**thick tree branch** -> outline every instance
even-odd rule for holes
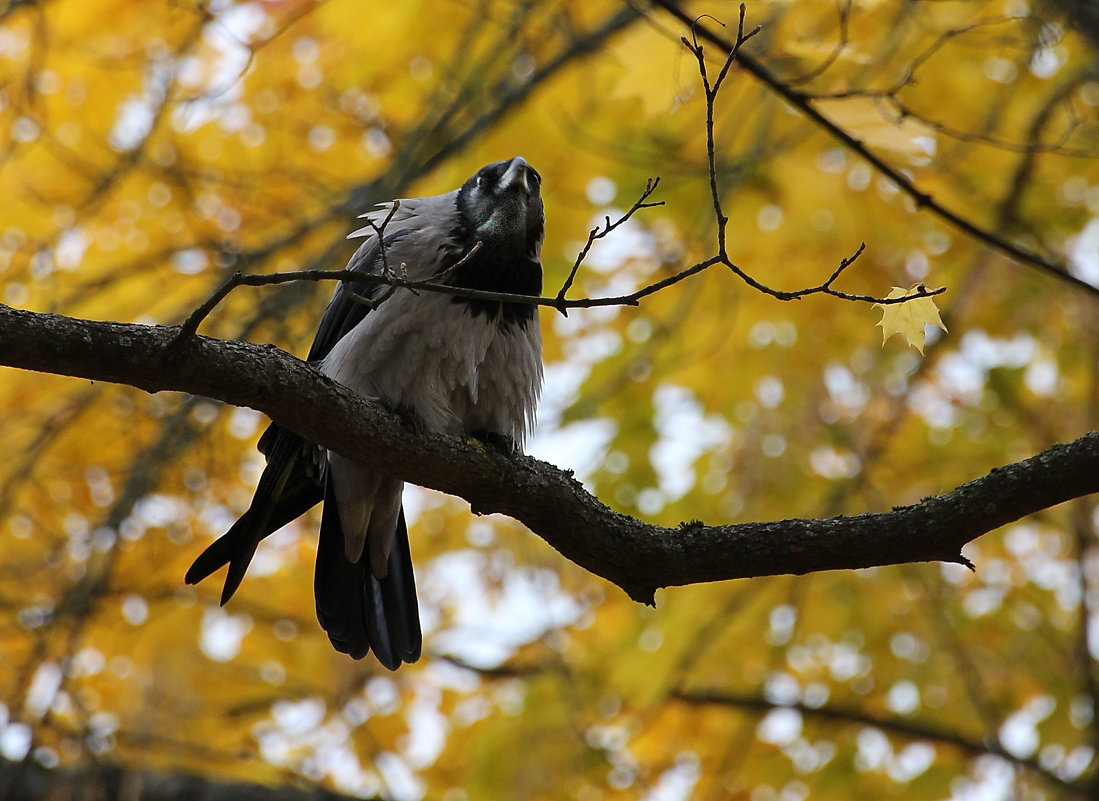
[[[662,9],[691,30],[693,35],[714,45],[727,54],[735,53],[737,64],[749,75],[794,108],[803,116],[858,155],[889,180],[920,209],[925,209],[968,237],[1004,254],[1017,263],[1039,270],[1060,280],[1094,298],[1099,298],[1099,288],[1072,274],[1065,263],[1046,258],[1035,252],[1009,241],[994,231],[982,226],[969,217],[948,208],[910,180],[897,169],[817,109],[812,96],[779,78],[754,57],[738,51],[744,39],[729,39],[710,30],[700,18],[696,19],[674,0],[653,0],[653,5]]]
[[[1099,431],[1065,445],[1057,445],[1030,459],[997,469],[954,490],[893,511],[855,516],[713,526],[692,522],[670,530],[615,513],[585,491],[569,473],[530,457],[512,457],[473,440],[410,431],[397,416],[358,396],[301,361],[274,347],[194,336],[176,339],[178,328],[90,321],[0,307],[0,365],[130,385],[151,392],[168,390],[192,393],[259,410],[306,438],[356,460],[373,464],[397,477],[465,498],[477,514],[499,512],[517,519],[575,563],[623,588],[636,601],[651,603],[657,588],[736,578],[938,560],[968,564],[959,551],[969,541],[1028,514],[1099,490]]]
[[[6,793],[4,797],[24,801],[45,801],[62,798],[132,798],[144,801],[267,801],[351,801],[351,797],[317,787],[268,786],[243,782],[211,779],[207,777],[183,773],[163,774],[150,771],[133,770],[121,765],[102,763],[84,768],[46,768],[29,758],[19,763],[0,758],[0,786]]]

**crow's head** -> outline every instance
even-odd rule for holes
[[[489,164],[470,177],[458,191],[457,204],[468,239],[499,252],[511,252],[538,261],[544,230],[544,214],[540,192],[541,176],[521,156]]]

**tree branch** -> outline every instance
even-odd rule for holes
[[[177,327],[98,322],[0,307],[0,365],[130,385],[148,391],[183,391],[257,409],[311,441],[357,461],[372,464],[398,478],[465,498],[477,514],[499,512],[517,519],[576,564],[620,586],[632,599],[651,604],[657,588],[728,579],[937,560],[969,564],[959,551],[969,541],[1028,514],[1099,490],[1099,431],[1065,445],[1057,445],[1030,459],[997,469],[954,490],[893,511],[855,516],[713,526],[692,522],[670,530],[616,513],[588,493],[568,472],[532,458],[505,454],[476,441],[409,430],[398,416],[365,399],[276,347],[198,337],[176,340]]]
[[[1017,263],[1037,269],[1064,282],[1094,298],[1099,298],[1099,288],[1072,274],[1063,262],[1051,260],[1012,242],[960,213],[951,210],[918,187],[898,170],[818,110],[813,104],[813,97],[779,78],[753,57],[742,52],[737,52],[742,41],[731,40],[711,31],[678,6],[674,0],[653,0],[653,5],[662,9],[691,29],[694,36],[721,48],[724,53],[736,53],[736,61],[744,71],[792,106],[802,115],[864,159],[876,170],[887,178],[920,209],[927,210],[967,236],[1004,254]]]
[[[950,747],[971,758],[990,753],[1012,764],[1032,771],[1062,789],[1072,791],[1076,796],[1084,797],[1085,788],[1068,781],[1042,766],[1038,760],[1016,756],[995,743],[982,740],[980,736],[966,736],[957,730],[896,716],[886,716],[851,707],[836,705],[812,706],[799,702],[779,703],[757,695],[732,693],[719,690],[678,690],[671,695],[678,701],[696,707],[712,706],[744,711],[767,712],[777,709],[792,709],[806,718],[839,724],[876,728],[894,735]]]
[[[47,768],[30,758],[19,762],[0,758],[0,787],[4,788],[6,798],[16,798],[25,801],[44,801],[60,798],[138,798],[144,801],[177,801],[184,798],[190,801],[351,801],[352,797],[309,785],[271,787],[260,784],[215,779],[186,773],[161,773],[137,770],[118,764],[103,762],[87,767],[67,768]]]

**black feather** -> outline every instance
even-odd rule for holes
[[[391,670],[421,657],[422,641],[413,568],[403,507],[399,512],[384,579],[374,575],[368,554],[353,563],[346,558],[345,539],[332,485],[328,480],[327,452],[274,423],[262,434],[257,447],[268,459],[250,508],[227,532],[198,557],[185,576],[192,585],[228,563],[222,603],[234,595],[261,540],[324,500],[314,582],[317,618],[336,649],[358,659],[373,650],[379,662]],[[544,231],[544,215],[539,189],[541,178],[523,159],[513,159],[485,166],[453,195],[453,205],[425,204],[434,218],[398,217],[394,222],[407,227],[387,233],[381,243],[376,235],[362,244],[347,265],[351,271],[380,274],[383,253],[411,233],[438,237],[428,258],[436,260],[441,279],[462,288],[538,296],[543,284],[539,253]],[[322,363],[341,339],[358,327],[374,307],[358,298],[380,299],[386,286],[343,282],[338,285],[320,323],[307,358]],[[535,306],[519,303],[504,303],[455,297],[452,302],[466,305],[471,317],[485,316],[504,329],[535,324]],[[416,409],[402,409],[402,398],[379,398],[415,418]],[[447,269],[464,256],[468,259],[454,269]],[[485,437],[504,436],[496,432],[485,432]],[[426,251],[413,249],[419,259]]]
[[[354,564],[347,560],[344,549],[344,538],[334,497],[330,488],[326,492],[318,550],[314,586],[318,620],[336,649],[357,659],[364,657],[372,647],[379,662],[394,671],[404,662],[414,662],[420,657],[422,640],[412,564],[403,509],[399,515],[396,534],[389,557],[387,575],[380,579],[373,575],[366,555]]]
[[[253,500],[248,510],[228,531],[205,550],[195,561],[186,573],[185,580],[188,584],[196,584],[228,562],[230,566],[220,602],[225,605],[238,588],[260,541],[305,512],[321,500],[323,494],[321,486],[317,481],[309,452],[313,447],[288,430],[272,424],[261,438],[261,444],[265,445],[268,463],[262,474]]]
[[[336,343],[359,324],[372,309],[368,304],[356,299],[354,295],[372,300],[378,298],[385,290],[384,285],[340,281],[326,309],[307,357],[310,362],[322,359],[329,353]],[[372,236],[360,246],[347,265],[346,270],[378,275],[381,271],[381,250],[376,236]],[[385,248],[390,248],[411,232],[407,228],[385,234]]]
[[[531,188],[523,192],[520,184],[500,188],[500,182],[513,162],[509,160],[486,165],[460,188],[456,200],[458,213],[452,235],[463,253],[470,253],[479,242],[480,248],[446,278],[452,286],[476,290],[537,296],[542,290],[542,271],[538,254],[544,234],[544,211],[538,188],[541,182],[540,174],[528,165],[524,169],[524,179]],[[454,296],[453,302],[467,305],[473,317],[481,315],[499,319],[503,327],[527,323],[535,317],[535,305],[519,303],[504,303]]]

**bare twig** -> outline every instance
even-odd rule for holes
[[[382,275],[391,278],[395,276],[388,258],[388,250],[385,240],[385,230],[399,209],[401,204],[399,199],[391,201],[389,211],[380,225],[374,222],[373,218],[366,216],[367,226],[373,230],[378,243]],[[355,301],[363,304],[373,310],[390,298],[396,290],[395,286],[391,285],[388,291],[379,298],[374,299],[361,295],[348,287],[349,296]]]
[[[706,129],[710,189],[717,227],[718,254],[722,263],[726,264],[743,278],[747,277],[729,263],[726,246],[726,232],[728,217],[723,214],[718,185],[714,141],[714,110],[718,93],[742,45],[761,30],[758,26],[745,35],[744,30],[746,7],[742,2],[739,9],[739,17],[736,42],[727,49],[727,54],[716,79],[711,86],[706,65],[703,46],[698,43],[697,28],[703,17],[696,18],[691,25],[692,37],[689,42],[686,37],[681,37],[682,44],[696,57],[706,100]],[[716,20],[721,27],[725,27],[724,23]]]
[[[730,260],[726,245],[726,229],[729,219],[723,212],[717,173],[714,128],[714,112],[718,94],[744,44],[760,31],[759,26],[745,32],[746,7],[741,3],[735,44],[731,46],[715,78],[711,81],[702,47],[695,30],[701,17],[693,22],[691,39],[680,38],[684,45],[696,58],[706,97],[706,127],[709,185],[717,227],[717,254],[625,295],[567,300],[565,295],[573,285],[579,269],[596,241],[605,237],[632,218],[640,209],[662,206],[664,201],[648,201],[659,185],[659,178],[649,179],[637,201],[617,221],[605,216],[603,226],[592,229],[556,296],[552,298],[471,289],[442,283],[441,279],[468,261],[482,247],[479,242],[456,263],[430,279],[410,280],[404,270],[399,275],[390,266],[384,238],[385,229],[399,207],[399,200],[393,203],[386,218],[379,224],[368,217],[367,224],[378,238],[382,265],[380,275],[351,270],[305,270],[263,275],[235,272],[180,326],[175,342],[193,335],[202,321],[237,286],[262,286],[300,280],[335,280],[387,286],[389,290],[376,300],[351,291],[354,299],[376,309],[399,289],[445,293],[457,297],[506,303],[551,306],[567,317],[568,309],[614,306],[637,306],[642,299],[695,275],[717,264],[723,265],[751,287],[778,300],[791,301],[815,294],[825,294],[843,300],[889,305],[937,295],[945,291],[945,287],[929,290],[921,284],[915,293],[898,298],[881,298],[870,295],[846,293],[833,288],[834,281],[865,252],[865,244],[861,244],[852,255],[843,259],[827,280],[818,285],[790,291],[776,289],[760,282]]]
[[[728,255],[726,243],[726,230],[729,219],[723,211],[718,176],[714,124],[714,112],[718,94],[733,62],[739,57],[741,46],[761,30],[758,26],[745,33],[745,4],[740,5],[736,40],[729,49],[716,78],[711,84],[703,46],[698,42],[697,27],[701,17],[692,22],[692,38],[681,37],[682,44],[695,56],[704,90],[706,105],[706,141],[710,192],[717,228],[717,255],[689,269],[691,274],[714,264],[722,264],[752,288],[782,301],[797,300],[812,294],[826,294],[844,300],[863,302],[882,303],[871,296],[841,292],[831,287],[841,274],[859,258],[865,249],[865,243],[861,244],[852,255],[844,259],[825,282],[816,286],[792,291],[777,290],[759,281],[732,262]],[[906,302],[920,298],[933,296],[946,291],[944,287],[929,291],[921,284],[914,294],[899,298],[888,299],[888,303]]]
[[[784,100],[815,124],[843,143],[846,148],[857,154],[896,185],[899,190],[913,200],[918,208],[927,210],[969,237],[1005,254],[1018,263],[1035,268],[1057,278],[1095,298],[1099,298],[1099,288],[1072,274],[1063,262],[1051,260],[1013,243],[996,233],[949,209],[919,188],[899,171],[817,110],[812,103],[812,97],[779,79],[758,61],[748,55],[738,53],[738,63],[746,72]],[[654,4],[691,28],[697,35],[729,52],[735,44],[702,26],[672,0],[653,0]]]
[[[245,286],[255,287],[275,285],[297,281],[337,280],[372,285],[384,285],[392,288],[449,294],[460,298],[551,307],[560,310],[614,306],[637,306],[642,299],[688,278],[716,264],[725,263],[717,256],[713,256],[628,294],[615,296],[569,300],[558,298],[478,290],[440,283],[435,280],[413,280],[396,274],[387,276],[345,269],[337,270],[312,269],[268,274],[233,273],[178,329],[177,340],[195,334],[197,326],[219,302],[235,288]],[[744,275],[752,286],[779,300],[797,300],[812,294],[827,294],[843,300],[889,305],[937,295],[946,291],[945,287],[929,289],[921,285],[914,294],[901,298],[882,298],[841,292],[830,287],[843,271],[859,257],[865,246],[861,244],[856,252],[843,260],[827,281],[817,286],[791,291],[777,290],[758,283]],[[476,252],[479,242],[446,272],[459,266]],[[375,305],[380,302],[362,298],[363,302]]]
[[[433,280],[437,282],[449,275],[467,263],[475,255],[479,252],[483,245],[483,241],[477,241],[459,260],[434,276]]]
[[[389,264],[384,235],[385,230],[399,209],[401,204],[399,199],[391,202],[389,211],[380,225],[376,223],[370,217],[366,217],[368,226],[373,230],[378,238],[383,275],[392,276],[393,272]]]
[[[695,275],[717,264],[723,265],[754,289],[782,301],[798,300],[812,294],[824,294],[843,300],[890,305],[938,295],[945,291],[944,287],[929,290],[921,284],[915,293],[898,298],[883,298],[870,295],[846,293],[833,288],[834,283],[865,251],[865,243],[859,245],[855,252],[842,260],[827,280],[818,285],[790,291],[776,289],[759,281],[730,260],[726,245],[726,229],[729,219],[723,212],[717,174],[714,126],[714,111],[718,94],[743,44],[760,32],[759,26],[745,32],[746,7],[741,4],[736,41],[728,52],[715,78],[711,81],[703,48],[694,32],[690,40],[682,36],[683,45],[695,56],[706,97],[706,127],[709,185],[717,227],[717,254],[625,295],[568,300],[565,296],[595,241],[603,238],[633,217],[639,210],[663,205],[663,201],[648,201],[659,184],[659,178],[649,179],[637,201],[617,221],[606,217],[603,226],[591,230],[557,295],[553,298],[477,290],[441,283],[441,279],[468,261],[481,248],[479,242],[457,262],[441,273],[424,280],[410,280],[404,270],[399,275],[389,264],[384,238],[385,229],[399,206],[395,201],[380,225],[367,217],[367,224],[378,238],[382,268],[379,275],[350,270],[305,270],[263,275],[234,273],[180,326],[175,342],[194,334],[202,320],[237,286],[262,286],[301,280],[334,280],[385,286],[389,288],[380,298],[374,299],[352,292],[353,298],[375,309],[399,289],[445,293],[457,297],[506,303],[551,306],[567,317],[568,309],[614,306],[637,306],[642,299]]]
[[[579,268],[596,240],[601,239],[626,222],[640,209],[662,206],[665,201],[646,202],[659,185],[660,177],[647,180],[645,188],[639,198],[628,211],[623,214],[618,220],[612,222],[609,216],[605,216],[604,228],[595,227],[590,231],[585,244],[577,256],[568,275],[556,297],[562,304],[559,309],[563,315],[567,316],[567,308],[565,298],[566,293],[572,286]]]

